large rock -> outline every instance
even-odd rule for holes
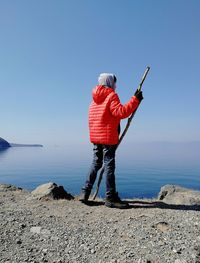
[[[31,193],[33,198],[42,199],[66,199],[70,200],[75,198],[71,195],[72,194],[67,193],[63,187],[64,186],[59,186],[55,183],[49,182],[50,183],[43,184],[39,186],[34,190]]]
[[[200,205],[200,191],[195,190],[186,188],[180,186],[174,185],[166,185],[161,188],[161,189],[158,196],[158,199],[163,201],[168,204],[183,205]]]
[[[22,188],[14,186],[15,185],[7,184],[0,184],[0,192],[16,191],[21,191],[22,189]]]

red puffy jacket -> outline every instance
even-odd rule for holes
[[[135,111],[139,104],[139,100],[134,96],[132,96],[129,102],[124,105],[121,104],[118,96],[113,89],[108,87],[102,86],[96,86],[93,90],[92,94],[93,96],[93,100],[89,108],[89,119],[90,141],[93,143],[98,144],[102,144],[113,145],[118,144],[119,139],[118,128],[121,119],[126,118]]]

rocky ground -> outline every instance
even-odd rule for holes
[[[148,200],[129,200],[132,208],[125,210],[112,209],[104,206],[103,200],[92,202],[88,205],[83,204],[76,200],[39,200],[32,198],[30,192],[12,187],[0,189],[0,262],[4,263],[8,262],[17,263],[30,262],[34,263],[45,262],[53,262],[57,263],[72,262],[112,262],[163,263],[167,262],[180,263],[195,263],[200,262],[200,210],[195,206],[171,205],[164,204],[162,201]]]

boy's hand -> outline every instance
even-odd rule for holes
[[[142,91],[140,91],[136,90],[135,94],[133,95],[137,97],[140,102],[144,99],[143,98]]]

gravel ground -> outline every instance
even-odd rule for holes
[[[200,262],[200,212],[191,207],[162,205],[161,202],[153,202],[153,200],[129,200],[132,208],[125,210],[113,209],[105,207],[103,200],[98,200],[87,206],[76,200],[50,200],[46,201],[32,200],[30,192],[23,190],[9,191],[0,191],[0,262],[4,263],[8,262],[17,263],[30,262],[34,263],[41,262],[53,262],[57,263],[72,262],[112,262],[163,263],[167,262],[180,263],[196,263]]]

